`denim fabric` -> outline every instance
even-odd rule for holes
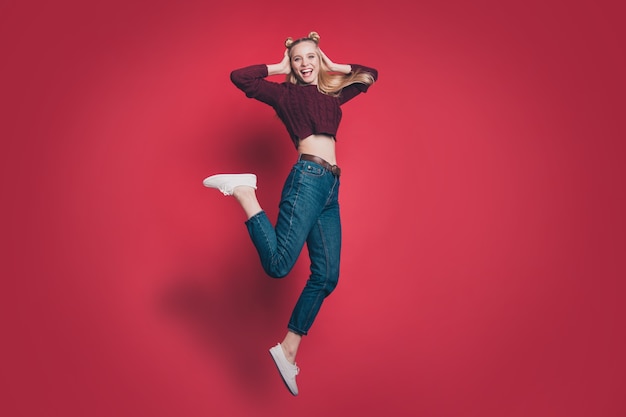
[[[339,179],[326,169],[313,162],[299,160],[292,168],[283,188],[276,226],[273,227],[264,210],[245,221],[253,243],[258,251],[262,266],[267,274],[275,278],[281,278],[287,275],[294,265],[306,241],[311,264],[310,269],[311,273],[292,313],[288,326],[289,330],[302,335],[307,334],[324,300],[334,289],[338,283],[341,244],[341,229],[338,199]]]

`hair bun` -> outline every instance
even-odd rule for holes
[[[313,40],[316,44],[319,42],[320,38],[319,34],[317,32],[313,31],[311,31],[308,36],[309,39]]]
[[[314,31],[311,31],[307,37],[300,38],[295,40],[291,37],[288,37],[285,41],[285,47],[290,48],[294,45],[299,43],[303,41],[312,41],[316,44],[318,44],[320,37],[318,33]]]

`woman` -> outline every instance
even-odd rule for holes
[[[319,35],[312,31],[307,37],[294,40],[288,38],[285,43],[286,49],[281,63],[267,65],[254,65],[236,70],[231,73],[232,82],[248,96],[273,107],[284,124],[299,155],[285,183],[282,193],[276,227],[272,226],[256,197],[256,176],[252,174],[219,174],[204,179],[204,186],[220,190],[224,195],[232,195],[241,205],[247,217],[246,225],[266,273],[275,278],[284,277],[292,269],[306,241],[311,263],[311,274],[297,302],[288,325],[288,331],[283,341],[269,350],[286,385],[293,395],[299,394],[295,378],[299,371],[295,359],[302,337],[307,334],[324,300],[334,289],[338,281],[341,241],[341,231],[338,196],[340,170],[337,166],[335,150],[336,135],[341,117],[341,105],[363,92],[377,79],[377,70],[358,65],[333,63],[318,47]],[[266,76],[285,74],[287,79],[282,83],[267,81]]]

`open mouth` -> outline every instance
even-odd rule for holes
[[[311,70],[313,69],[306,69],[301,71],[301,74],[303,78],[306,78],[311,76],[313,71]]]

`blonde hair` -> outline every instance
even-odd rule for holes
[[[349,74],[336,74],[331,72],[324,62],[318,48],[317,54],[321,69],[318,74],[318,80],[317,87],[319,91],[325,94],[333,96],[339,96],[342,89],[351,84],[356,83],[362,83],[368,85],[374,84],[374,78],[370,73],[358,70],[354,71]],[[317,47],[321,38],[317,32],[311,31],[308,36],[294,40],[293,38],[289,37],[285,40],[285,45],[289,52],[290,59],[291,57],[291,51],[294,46],[302,42],[307,41],[314,42]],[[286,81],[297,85],[299,81],[292,70],[286,77]]]

